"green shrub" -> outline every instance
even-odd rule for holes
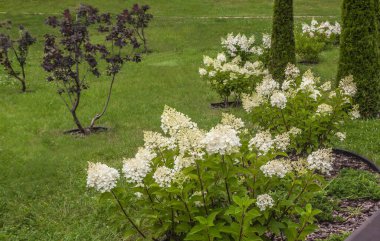
[[[346,0],[343,2],[342,15],[342,30],[339,66],[338,70],[337,81],[348,75],[353,75],[358,87],[358,93],[355,98],[356,102],[360,105],[360,110],[363,117],[375,117],[379,114],[380,98],[380,68],[378,42],[378,37],[377,24],[374,7],[374,0]]]
[[[380,180],[379,175],[362,170],[342,169],[339,174],[328,186],[326,190],[329,196],[345,199],[349,199],[353,200],[358,199],[363,199],[380,200],[380,185],[379,187]]]
[[[244,127],[244,121],[229,114],[224,114],[221,122],[207,132],[198,128],[196,123],[192,122],[190,118],[170,107],[166,107],[161,117],[161,127],[164,133],[144,132],[144,146],[140,148],[134,158],[124,159],[122,171],[124,177],[120,179],[120,172],[101,163],[89,163],[87,186],[94,188],[102,193],[102,200],[112,199],[121,210],[111,212],[119,215],[116,219],[124,220],[132,226],[126,236],[139,234],[140,237],[133,236],[133,240],[176,240],[221,241],[268,240],[269,234],[272,238],[282,236],[289,240],[303,240],[316,229],[315,216],[321,212],[313,208],[309,201],[325,186],[324,178],[314,171],[324,168],[327,163],[320,163],[314,166],[302,159],[291,161],[284,156],[279,145],[258,136],[252,137]]]
[[[269,67],[269,69],[273,76],[276,80],[281,81],[284,79],[284,70],[288,63],[295,63],[296,61],[294,30],[293,7],[293,0],[275,0],[274,5],[274,10],[272,30],[271,56]]]
[[[203,61],[203,66],[199,69],[199,73],[202,79],[208,83],[214,91],[216,91],[227,107],[229,98],[233,97],[235,101],[239,101],[242,94],[245,93],[251,93],[262,75],[267,74],[267,70],[265,69],[265,65],[261,60],[266,61],[270,45],[270,36],[266,34],[263,35],[263,44],[256,44],[254,34],[250,37],[240,33],[236,35],[229,33],[226,38],[222,38],[221,44],[224,52],[219,53],[215,59],[208,56],[204,56]]]
[[[330,235],[327,239],[318,239],[315,241],[342,241],[346,240],[346,238],[351,234],[349,233],[341,233],[339,234],[334,234]]]
[[[325,191],[321,191],[312,199],[311,203],[313,207],[322,211],[316,217],[318,221],[334,221],[335,219],[333,216],[333,211],[337,209],[338,207],[338,200],[332,198],[327,195]]]
[[[315,64],[319,62],[319,55],[325,47],[325,43],[320,41],[319,42],[317,38],[311,38],[307,36],[305,36],[301,34],[297,34],[296,37],[296,50],[297,54],[299,57],[299,61],[302,63],[306,63]]]
[[[249,113],[253,125],[257,125],[259,129],[266,130],[277,136],[285,131],[289,137],[295,140],[295,144],[290,151],[294,153],[310,153],[320,148],[331,147],[332,142],[337,139],[344,140],[346,135],[340,132],[342,125],[351,118],[358,118],[357,106],[353,105],[352,98],[355,95],[356,87],[351,75],[342,79],[338,88],[332,89],[331,82],[328,81],[324,83],[309,70],[301,75],[300,70],[295,65],[289,65],[285,71],[286,80],[281,85],[269,76],[264,77],[262,82],[258,83],[255,91],[250,95],[244,95],[242,99],[243,108]]]

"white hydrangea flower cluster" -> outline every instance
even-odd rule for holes
[[[321,88],[321,89],[326,92],[331,90],[331,85],[332,87],[331,82],[332,81],[327,81],[319,87]]]
[[[167,133],[172,136],[175,136],[182,129],[186,128],[190,129],[197,128],[197,124],[191,121],[191,119],[187,116],[175,110],[175,109],[165,105],[163,114],[161,116],[161,128],[167,135]]]
[[[277,91],[275,92],[274,92],[270,99],[271,105],[278,108],[283,109],[286,107],[287,99],[287,98],[283,92]]]
[[[353,105],[353,107],[351,111],[350,112],[351,119],[357,119],[361,117],[359,109],[359,105],[357,104],[355,105]]]
[[[144,134],[144,146],[149,149],[154,150],[171,150],[175,148],[176,148],[175,142],[174,138],[165,137],[160,133],[149,131],[145,131]]]
[[[174,159],[174,169],[176,172],[180,171],[185,168],[189,167],[195,164],[195,161],[193,157],[187,157],[183,156],[179,155],[181,156],[176,156]]]
[[[264,67],[263,63],[259,61],[252,62],[248,61],[243,62],[239,56],[228,62],[224,53],[219,53],[216,59],[214,59],[208,56],[204,56],[203,62],[204,66],[199,69],[200,76],[207,79],[211,82],[218,78],[224,78],[226,82],[240,78],[244,78],[246,79],[252,77],[260,76],[268,72]]]
[[[268,208],[272,208],[274,205],[274,201],[272,197],[268,194],[262,194],[257,196],[256,204],[260,211],[264,211]]]
[[[283,133],[275,136],[275,137],[273,141],[277,149],[281,151],[286,151],[288,148],[290,144],[290,134],[289,132],[285,132]]]
[[[336,132],[335,135],[340,141],[344,141],[346,138],[346,134],[342,132]]]
[[[139,185],[142,185],[143,180],[146,176],[152,169],[151,164],[151,160],[157,156],[157,154],[146,148],[139,148],[139,149],[134,158],[124,159],[123,162],[123,166],[122,170],[127,182],[132,183]]]
[[[285,78],[288,79],[292,79],[296,78],[300,75],[300,71],[299,68],[297,68],[294,64],[290,63],[288,63],[285,70]]]
[[[223,47],[231,57],[236,57],[239,53],[243,52],[244,53],[254,53],[258,55],[262,55],[262,49],[254,45],[255,41],[255,37],[253,34],[249,39],[246,35],[238,33],[235,37],[233,33],[229,33],[226,38],[221,38],[221,43]]]
[[[272,138],[272,136],[268,129],[264,131],[259,132],[249,141],[249,145],[248,146],[250,150],[253,150],[253,147],[255,147],[264,155],[269,152],[269,150],[273,148],[274,142]]]
[[[333,111],[333,107],[330,105],[323,103],[321,104],[317,107],[316,113],[319,115],[328,115],[332,113]]]
[[[308,168],[311,170],[317,170],[325,174],[329,174],[332,169],[333,169],[332,165],[333,159],[332,153],[332,149],[319,149],[319,150],[312,152],[307,158]]]
[[[303,74],[301,83],[297,91],[301,91],[306,92],[310,94],[310,98],[317,100],[317,97],[321,96],[320,92],[317,87],[318,81],[319,83],[319,78],[316,78],[310,69]]]
[[[348,96],[352,97],[356,94],[357,90],[357,87],[355,83],[352,75],[349,75],[342,79],[339,84],[339,88],[342,89],[343,93],[344,94]]]
[[[187,154],[193,157],[201,158],[204,154],[203,150],[204,146],[202,142],[203,139],[205,135],[204,131],[197,128],[187,129],[189,128],[184,128],[177,134],[176,138],[178,145],[179,150],[181,155]]]
[[[222,118],[221,123],[222,125],[226,125],[230,126],[239,133],[241,133],[244,129],[245,125],[241,118],[237,118],[237,117],[231,114],[227,113],[222,113]]]
[[[205,136],[202,142],[205,146],[206,150],[209,154],[215,154],[217,153],[222,155],[235,153],[239,151],[239,147],[241,146],[240,139],[237,132],[232,126],[219,124],[211,129]]]
[[[244,110],[249,113],[250,112],[255,108],[258,107],[265,101],[263,97],[260,95],[256,93],[254,93],[250,95],[246,94],[243,94],[242,97],[242,105]]]
[[[269,34],[264,33],[262,37],[262,42],[264,50],[265,49],[270,49],[271,47],[271,35]]]
[[[105,164],[99,163],[101,162],[95,163],[89,162],[88,164],[87,177],[87,187],[94,188],[98,191],[102,193],[111,191],[115,186],[116,188],[117,180],[119,179],[120,175],[118,171],[116,169],[109,167]]]
[[[298,128],[294,128],[291,132],[286,132],[276,135],[273,139],[272,135],[269,130],[261,131],[256,134],[249,142],[248,146],[250,150],[254,150],[253,149],[254,146],[258,151],[259,149],[260,155],[264,155],[268,153],[271,149],[274,149],[280,151],[286,151],[290,145],[291,144],[290,135],[297,135],[301,132]]]
[[[263,80],[256,88],[256,92],[257,94],[262,96],[267,97],[271,96],[276,89],[277,91],[279,87],[279,83],[274,80],[271,75],[267,75],[265,76],[264,76]]]
[[[320,36],[323,36],[329,39],[333,36],[339,36],[341,33],[341,25],[337,22],[336,21],[334,25],[329,22],[329,21],[322,22],[319,24],[314,18],[309,25],[305,23],[302,24],[302,33],[312,38]]]
[[[165,188],[170,187],[175,175],[175,171],[165,166],[162,166],[157,168],[153,175],[153,178],[158,185],[163,188]]]
[[[280,160],[273,160],[268,162],[264,165],[260,167],[260,169],[264,174],[267,177],[271,177],[276,176],[280,178],[284,178],[288,172],[289,173],[291,171],[291,167],[288,164],[289,161],[287,161],[282,159]]]
[[[302,130],[296,127],[291,127],[288,133],[291,135],[296,136],[302,133]]]

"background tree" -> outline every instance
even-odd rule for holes
[[[44,57],[42,67],[50,74],[47,81],[53,81],[59,86],[58,93],[69,110],[80,133],[85,134],[89,133],[95,130],[94,126],[96,121],[100,119],[107,110],[110,99],[115,78],[125,63],[130,61],[135,62],[140,62],[140,56],[132,50],[139,48],[134,31],[127,26],[128,10],[124,10],[121,14],[117,14],[114,22],[109,13],[100,14],[96,8],[86,5],[81,5],[76,11],[74,16],[69,10],[65,10],[60,20],[55,16],[49,17],[46,23],[54,28],[59,28],[60,37],[50,34],[45,35]],[[97,65],[99,60],[104,61],[106,66],[105,74],[111,78],[106,101],[102,111],[94,116],[89,127],[84,127],[77,115],[77,110],[80,103],[82,91],[89,88],[87,78],[89,72],[97,78],[102,74]],[[91,41],[91,32],[96,31],[105,36],[104,44],[96,44]],[[91,28],[94,24],[97,27]]]
[[[129,12],[127,20],[128,22],[132,27],[135,31],[138,38],[143,42],[144,51],[146,54],[149,50],[147,44],[147,40],[145,32],[145,28],[147,28],[149,23],[153,18],[153,14],[147,13],[150,8],[148,5],[139,6],[138,4],[134,4],[132,8]]]
[[[19,39],[13,39],[10,35],[12,24],[10,20],[0,22],[0,28],[6,29],[9,34],[5,33],[0,33],[0,63],[3,67],[5,72],[10,76],[20,81],[21,85],[21,91],[24,92],[26,91],[26,77],[25,68],[28,55],[29,47],[36,42],[36,39],[32,37],[28,31],[21,25],[19,28]]]
[[[282,80],[284,77],[284,70],[288,63],[295,63],[296,61],[294,30],[293,5],[293,0],[275,0],[274,5],[274,9],[272,31],[272,36],[270,58],[269,69],[273,76],[277,80]]]
[[[380,70],[377,21],[375,9],[375,0],[344,0],[342,8],[342,29],[339,65],[337,77],[337,81],[348,75],[353,75],[358,88],[358,92],[355,98],[356,102],[360,105],[360,111],[363,117],[375,117],[379,114],[380,98]]]

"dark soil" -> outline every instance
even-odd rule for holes
[[[215,103],[211,103],[210,105],[212,109],[226,108],[235,107],[239,107],[243,104],[239,101],[230,101],[225,104],[224,102]]]
[[[356,229],[363,223],[371,216],[380,209],[380,201],[366,200],[343,200],[339,205],[339,209],[334,211],[333,216],[339,221],[331,222],[322,222],[318,224],[319,228],[316,232],[308,236],[307,240],[312,241],[318,239],[324,239],[328,237],[332,234],[349,233],[353,232]]]
[[[333,167],[333,171],[330,172],[330,177],[334,177],[338,174],[341,169],[345,168],[349,168],[359,170],[363,170],[368,171],[373,173],[377,172],[371,168],[371,166],[366,163],[361,159],[357,157],[352,155],[348,155],[341,153],[335,150],[333,154],[334,158]]]
[[[89,134],[101,132],[104,132],[108,130],[108,128],[104,127],[95,127],[91,128],[86,128],[84,129],[86,133],[85,133],[86,135]],[[74,129],[66,131],[65,130],[64,134],[79,135],[85,135],[78,129]]]
[[[338,204],[339,208],[332,213],[336,221],[330,222],[321,222],[318,224],[319,228],[316,232],[308,236],[307,240],[312,241],[318,239],[324,239],[330,236],[331,234],[350,233],[356,229],[371,216],[380,209],[380,200],[343,200]],[[334,161],[333,165],[334,169],[330,174],[329,179],[335,177],[341,169],[346,168],[365,170],[376,174],[372,167],[359,158],[351,155],[347,155],[339,152],[334,152]]]

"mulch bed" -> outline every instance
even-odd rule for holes
[[[215,103],[211,103],[210,106],[212,109],[229,108],[239,107],[243,104],[239,101],[230,101],[225,104],[224,102]]]
[[[94,127],[92,128],[86,128],[84,129],[86,133],[87,134],[91,134],[95,133],[104,132],[108,130],[108,128],[104,127]],[[77,135],[85,135],[78,129],[74,129],[66,131],[65,130],[64,134]]]
[[[366,200],[343,200],[338,204],[339,208],[333,212],[333,216],[337,218],[340,221],[326,222],[321,222],[318,224],[319,228],[317,231],[309,235],[307,239],[308,241],[312,241],[318,239],[324,239],[328,237],[332,234],[349,233],[353,232],[356,229],[363,223],[371,216],[380,209],[380,201]],[[357,157],[343,154],[344,153],[334,152],[334,161],[333,165],[334,169],[331,173],[331,176],[327,177],[330,179],[334,177],[338,174],[340,170],[344,168],[348,168],[364,170],[374,173],[377,173],[370,166]]]

